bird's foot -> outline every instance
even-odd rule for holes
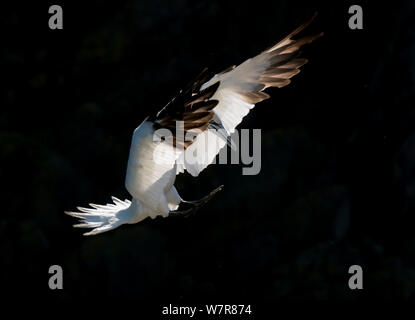
[[[217,192],[221,191],[224,187],[223,185],[222,185],[215,189],[206,196],[198,200],[192,201],[188,201],[184,200],[181,202],[192,205],[189,209],[183,210],[170,211],[169,215],[174,216],[188,217],[196,213],[199,209],[201,207],[205,204],[212,198],[214,197]]]
[[[196,206],[200,206],[208,202],[217,192],[221,191],[224,187],[223,185],[222,185],[215,189],[206,196],[198,200],[190,201],[183,200],[184,203],[187,203]]]

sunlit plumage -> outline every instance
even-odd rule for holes
[[[290,83],[290,78],[299,73],[300,67],[306,63],[306,59],[298,57],[300,47],[320,37],[322,33],[295,40],[291,38],[307,27],[312,18],[272,47],[236,67],[232,67],[211,77],[206,69],[186,88],[179,93],[169,104],[156,114],[143,121],[134,131],[128,161],[125,185],[133,200],[123,201],[113,197],[113,204],[101,205],[90,204],[91,208],[78,208],[79,212],[65,212],[81,220],[75,227],[93,229],[84,235],[98,234],[115,228],[123,224],[131,224],[139,222],[148,217],[154,218],[159,215],[165,217],[175,214],[187,214],[208,201],[221,187],[217,188],[204,198],[197,201],[185,201],[179,195],[174,185],[177,174],[187,171],[194,177],[213,162],[218,152],[230,142],[229,137],[255,104],[270,97],[263,90],[269,87],[284,87]],[[176,121],[183,121],[183,133],[195,133],[193,141],[181,141],[174,132]],[[154,141],[156,130],[164,128],[173,130],[173,141]],[[184,211],[177,211],[182,202],[189,204],[190,208]],[[186,157],[189,153],[198,155],[190,163]]]

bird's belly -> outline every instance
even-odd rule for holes
[[[128,191],[134,198],[138,199],[151,209],[156,210],[163,194],[170,189],[174,182],[176,174],[176,154],[173,147],[163,142],[153,141],[154,130],[151,122],[146,121],[134,131],[127,168],[126,179],[125,184]]]

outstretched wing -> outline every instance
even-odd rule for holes
[[[263,90],[269,87],[284,87],[290,83],[290,78],[299,73],[301,66],[307,63],[307,59],[299,58],[299,50],[303,45],[312,42],[324,33],[305,37],[296,40],[292,38],[305,28],[313,20],[314,16],[276,44],[253,58],[247,60],[238,66],[214,76],[199,88],[203,91],[219,84],[211,99],[219,102],[212,110],[215,115],[211,120],[221,124],[225,128],[228,135],[234,132],[235,128],[255,105],[257,103],[270,97]],[[193,142],[177,160],[177,174],[186,170],[195,177],[214,160],[216,156],[226,143],[214,128],[208,128],[195,138]]]

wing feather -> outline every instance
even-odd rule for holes
[[[219,85],[210,99],[219,101],[213,109],[214,116],[211,121],[215,121],[222,124],[228,135],[234,132],[236,127],[255,105],[270,97],[263,90],[269,87],[275,87],[282,88],[291,82],[291,78],[300,72],[299,68],[309,61],[304,58],[299,58],[299,50],[302,46],[311,42],[323,35],[323,33],[304,37],[297,40],[292,38],[303,30],[313,20],[315,16],[297,28],[276,44],[254,57],[245,61],[237,67],[232,67],[214,76],[202,85],[201,90],[207,90],[214,85]],[[178,160],[177,174],[186,170],[195,177],[213,161],[219,152],[226,144],[222,135],[218,134],[208,127],[207,130],[198,135],[191,145]],[[190,163],[186,154],[197,154]]]

